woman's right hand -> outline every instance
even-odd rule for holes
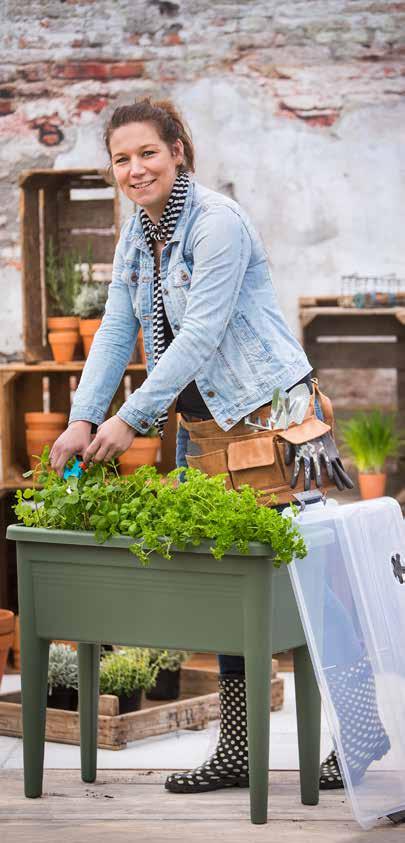
[[[65,431],[57,438],[52,447],[50,453],[50,460],[52,468],[62,477],[65,466],[69,458],[75,455],[83,455],[90,444],[91,438],[91,423],[86,421],[76,421],[71,423]]]

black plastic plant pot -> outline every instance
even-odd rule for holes
[[[180,692],[180,669],[176,671],[171,671],[167,669],[161,669],[158,674],[157,677],[156,685],[146,693],[146,698],[149,700],[174,700],[178,699]]]
[[[136,688],[131,696],[127,696],[125,695],[119,696],[119,714],[125,714],[130,712],[139,710],[141,708],[142,688]]]
[[[78,705],[78,690],[73,688],[59,687],[53,688],[52,694],[47,694],[47,708],[56,708],[71,711],[77,711]]]

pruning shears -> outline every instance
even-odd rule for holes
[[[85,470],[87,469],[87,466],[76,454],[74,463],[71,467],[65,466],[63,477],[64,480],[68,479],[70,476],[74,476],[80,478]]]

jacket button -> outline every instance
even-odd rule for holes
[[[183,272],[182,270],[181,275],[182,280],[189,280],[189,278],[188,274],[184,271]]]
[[[213,391],[208,391],[207,394],[208,397],[213,397],[215,396],[215,392]]]
[[[163,288],[163,290],[162,290],[164,295],[168,295],[168,290],[167,288]]]
[[[148,423],[145,421],[143,419],[140,423],[141,427],[145,429],[149,427]]]
[[[225,423],[231,425],[233,425],[234,424],[234,420],[232,418],[228,418]]]
[[[131,275],[131,280],[134,284],[137,280],[137,274],[134,272],[132,272]]]

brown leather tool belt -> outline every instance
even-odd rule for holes
[[[284,457],[285,443],[300,444],[320,436],[330,430],[333,436],[334,426],[333,409],[329,398],[320,392],[316,379],[313,379],[314,389],[304,420],[300,425],[293,423],[285,430],[272,430],[258,431],[248,427],[243,419],[228,431],[224,431],[213,419],[202,421],[189,416],[182,415],[181,424],[190,434],[191,449],[196,454],[186,454],[188,466],[197,468],[210,476],[220,473],[226,473],[226,488],[238,490],[244,483],[267,493],[258,499],[260,504],[270,506],[287,503],[294,500],[293,494],[304,490],[304,478],[300,475],[296,487],[291,490],[290,481],[293,466],[286,466]],[[254,413],[264,421],[269,416],[271,405],[265,405]],[[329,488],[334,488],[323,470],[321,491],[325,493]],[[324,421],[316,417],[314,404],[316,397],[320,405]],[[317,488],[314,479],[311,483],[311,489]],[[272,500],[271,495],[276,495],[276,500]]]

